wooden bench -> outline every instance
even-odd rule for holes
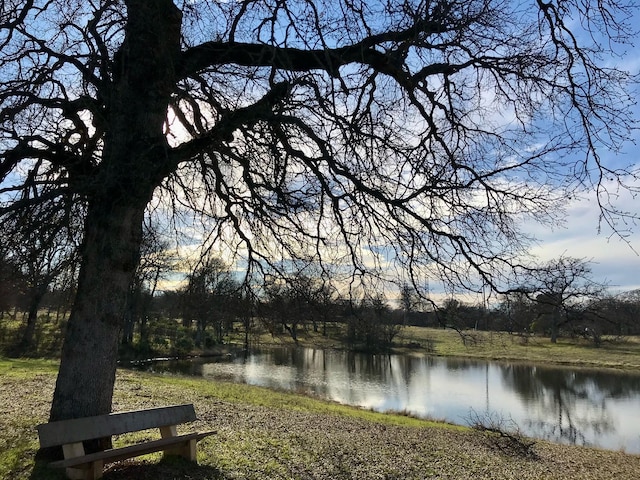
[[[48,465],[55,468],[65,468],[68,479],[93,480],[102,477],[104,464],[163,450],[164,455],[179,455],[196,462],[196,442],[216,432],[193,433],[177,435],[177,425],[197,420],[193,404],[180,405],[118,413],[52,422],[37,426],[41,448],[63,446],[64,460],[52,462]],[[105,438],[126,433],[140,431],[154,428],[160,428],[160,439],[105,450],[94,453],[85,454],[83,441]]]

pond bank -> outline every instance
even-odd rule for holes
[[[299,396],[247,386],[119,370],[114,398],[114,410],[118,411],[187,402],[195,403],[199,419],[195,428],[203,430],[217,430],[218,434],[199,443],[199,467],[175,461],[141,467],[142,460],[112,466],[104,480],[150,479],[167,480],[176,478],[207,479],[343,479],[362,478],[412,479],[427,478],[467,479],[636,479],[640,474],[640,456],[581,447],[563,446],[540,441],[534,445],[535,458],[502,451],[483,434],[469,429],[423,421],[397,415],[384,415]],[[55,363],[0,360],[0,401],[4,407],[0,415],[0,477],[15,480],[51,480],[61,478],[34,466],[33,461],[37,446],[36,424],[46,420],[55,379]]]
[[[617,337],[605,338],[603,344],[597,347],[588,341],[580,338],[560,338],[554,345],[547,337],[517,335],[504,332],[470,331],[459,332],[449,329],[408,326],[402,329],[395,339],[390,352],[417,355],[427,355],[505,361],[513,361],[551,365],[573,366],[577,368],[632,370],[640,370],[640,337]],[[300,331],[297,344],[305,347],[325,349],[349,349],[340,331],[332,331],[326,338],[319,333],[311,331]],[[253,346],[290,346],[296,344],[289,335],[255,335]]]

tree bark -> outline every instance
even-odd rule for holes
[[[110,413],[116,370],[119,335],[123,326],[127,305],[127,300],[139,260],[145,209],[156,187],[171,170],[167,154],[168,145],[163,130],[170,99],[176,83],[174,66],[180,53],[181,14],[171,0],[127,0],[127,22],[123,43],[113,59],[113,79],[104,86],[106,134],[101,159],[91,179],[74,178],[75,186],[86,195],[88,205],[77,294],[68,324],[50,416],[51,421]]]
[[[102,205],[90,207],[86,222],[85,239],[78,291],[69,321],[61,357],[61,362],[51,412],[51,421],[102,414],[110,412],[116,367],[119,335],[122,327],[129,289],[134,274],[141,241],[144,206],[114,206],[109,209]]]

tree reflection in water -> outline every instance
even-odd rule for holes
[[[626,450],[630,453],[640,453],[640,418],[636,415],[640,408],[640,375],[632,373],[535,366],[523,364],[496,363],[462,359],[400,355],[381,355],[303,348],[275,348],[251,352],[248,356],[228,357],[216,359],[195,359],[188,362],[153,362],[140,368],[207,377],[308,393],[321,397],[379,411],[403,411],[419,417],[443,419],[450,422],[464,424],[471,410],[499,415],[514,421],[525,435],[559,442]]]
[[[502,370],[504,379],[530,408],[531,417],[527,419],[524,428],[536,437],[575,444],[586,445],[592,443],[587,439],[614,431],[614,426],[607,410],[607,398],[620,397],[625,389],[621,388],[619,380],[615,385],[606,382],[606,376],[593,372],[589,373],[570,371],[563,369],[544,368],[521,365],[507,365]],[[589,435],[585,435],[585,431],[589,431]]]

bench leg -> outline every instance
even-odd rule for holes
[[[173,425],[169,426],[160,427],[160,429],[161,437],[164,438],[173,437],[177,436],[177,426]]]
[[[66,476],[72,480],[95,480],[102,478],[103,472],[104,462],[100,460],[88,465],[88,468],[66,468]],[[75,443],[63,445],[64,458],[69,458],[83,456],[85,452],[82,442],[77,442]]]
[[[187,442],[182,452],[182,456],[187,459],[196,463],[197,459],[197,439],[192,439]]]
[[[192,439],[187,441],[181,446],[175,446],[164,450],[163,453],[164,456],[180,456],[194,462],[198,461],[197,460],[197,439]]]
[[[164,450],[164,455],[178,455],[195,462],[197,459],[197,439],[188,440],[184,447],[175,447]],[[174,425],[160,428],[161,437],[164,438],[173,437],[177,435],[177,427]]]
[[[103,477],[104,463],[102,460],[98,460],[89,464],[87,468],[82,469],[78,468],[66,468],[66,475],[69,479],[76,480],[97,480]]]
[[[67,479],[68,478],[72,480],[86,480],[87,471],[83,469],[75,468],[66,468],[65,472],[66,472]]]

